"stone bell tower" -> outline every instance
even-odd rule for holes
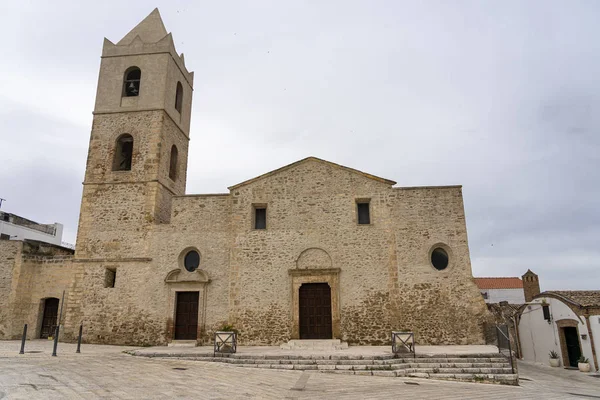
[[[532,301],[533,297],[540,294],[540,290],[539,279],[538,275],[533,272],[529,269],[522,277],[523,286],[524,290],[525,301],[528,302]]]
[[[186,69],[183,54],[177,55],[171,34],[166,31],[158,10],[154,9],[146,18],[115,44],[108,40],[104,40],[82,200],[75,258],[82,260],[119,259],[148,257],[149,235],[155,225],[169,221],[171,197],[185,193],[189,134],[193,84],[193,73]]]

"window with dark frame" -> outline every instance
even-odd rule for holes
[[[357,204],[358,224],[362,225],[366,225],[370,224],[370,203],[368,202],[358,202]]]
[[[106,268],[105,273],[105,278],[104,287],[107,288],[113,288],[115,287],[116,277],[116,269],[114,268]]]
[[[550,318],[550,313],[549,306],[547,305],[543,305],[542,307],[544,320],[550,321],[551,317]]]
[[[255,206],[254,209],[254,229],[266,229],[266,207],[262,206]]]
[[[0,240],[10,240],[10,235],[6,234],[0,234]]]
[[[482,295],[484,299],[488,299],[488,293],[486,292],[482,292]]]

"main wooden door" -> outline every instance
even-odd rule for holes
[[[175,333],[174,338],[176,340],[193,340],[197,339],[198,321],[198,312],[199,292],[177,292],[176,301]]]
[[[571,367],[578,367],[578,361],[581,356],[581,352],[578,333],[577,328],[573,327],[564,327],[564,335],[566,344],[569,363]]]
[[[44,339],[54,335],[54,333],[56,326],[58,314],[59,298],[49,298],[44,301],[44,308],[42,322],[40,337]]]
[[[332,339],[331,289],[327,283],[308,283],[301,286],[299,290],[299,321],[300,339]]]

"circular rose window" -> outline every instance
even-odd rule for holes
[[[431,254],[431,262],[434,267],[438,270],[443,270],[448,267],[449,258],[447,252],[442,248],[438,247],[433,250]]]
[[[184,260],[184,266],[186,270],[190,272],[194,272],[198,267],[200,262],[200,256],[198,252],[194,250],[191,250],[185,255]]]

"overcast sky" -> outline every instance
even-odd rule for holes
[[[41,1],[0,1],[1,33],[0,92],[0,197],[7,199],[1,209],[44,223],[60,222],[65,225],[64,241],[74,243],[103,37],[115,43],[158,5],[168,31],[173,33],[178,52],[184,52],[188,69],[195,71],[195,80],[187,193],[227,192],[226,187],[311,155],[397,181],[399,186],[462,184],[474,276],[520,276],[529,268],[540,275],[542,289],[600,289],[600,2],[596,1],[293,1],[126,1],[79,2]]]

